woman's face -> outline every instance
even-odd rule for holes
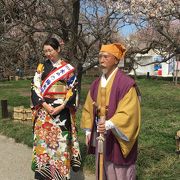
[[[52,61],[54,61],[54,62],[58,60],[59,59],[59,55],[60,49],[55,50],[52,46],[48,45],[44,45],[43,51],[45,56]]]

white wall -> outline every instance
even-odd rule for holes
[[[140,65],[141,64],[148,64],[148,63],[161,61],[161,57],[158,55],[154,53],[153,55],[152,50],[150,54],[142,55],[138,55],[137,54],[136,59],[139,60]],[[157,71],[155,71],[154,66],[156,65],[152,64],[146,66],[142,66],[135,64],[134,67],[136,71],[136,74],[139,75],[147,75],[148,71],[150,76],[157,75]],[[168,76],[172,76],[173,62],[173,60],[171,60],[166,63],[161,63],[162,69],[162,76],[166,77]],[[134,74],[133,70],[132,72],[131,70],[130,74]]]
[[[168,76],[169,75],[169,71],[168,68],[169,70],[169,65],[166,63],[161,63],[162,65],[162,76]]]
[[[147,75],[148,71],[150,75],[154,75],[154,66],[153,65],[149,65],[145,66],[135,65],[136,74],[139,75]],[[150,63],[153,61],[151,56],[145,56],[147,57],[143,57],[139,58],[142,59],[138,62],[141,64],[145,64]],[[135,73],[133,72],[129,73],[131,74]]]

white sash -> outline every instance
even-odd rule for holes
[[[50,87],[55,83],[67,75],[67,74],[72,72],[73,70],[74,72],[74,66],[73,68],[70,64],[66,64],[62,66],[61,66],[58,68],[57,68],[49,74],[43,82],[41,88],[42,97],[43,96],[45,96]]]

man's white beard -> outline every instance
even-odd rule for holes
[[[107,74],[108,70],[106,68],[102,68],[102,72],[104,75]]]

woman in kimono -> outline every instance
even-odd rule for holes
[[[32,82],[31,96],[33,107],[32,107],[34,127],[33,125],[34,138],[33,149],[32,169],[35,173],[35,179],[44,180],[70,180],[70,166],[75,171],[79,170],[81,163],[81,158],[80,154],[79,145],[77,138],[75,123],[76,99],[77,95],[76,90],[76,83],[77,85],[76,77],[74,73],[74,67],[64,61],[59,57],[60,47],[59,42],[54,38],[50,38],[44,43],[43,50],[45,55],[47,59],[43,64],[39,64],[36,72]]]

